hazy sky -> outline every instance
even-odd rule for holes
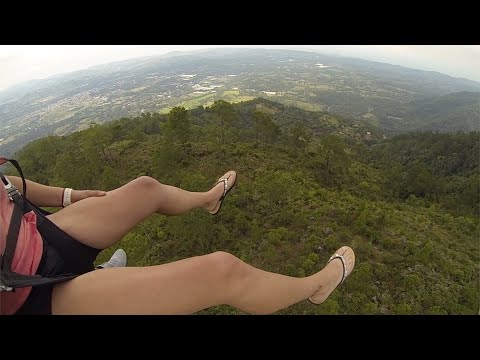
[[[0,91],[10,86],[27,80],[44,78],[55,74],[69,72],[86,68],[94,65],[144,56],[163,54],[172,51],[196,50],[205,48],[232,47],[304,49],[320,50],[325,52],[400,65],[425,70],[439,71],[448,75],[480,81],[480,46],[475,45],[366,45],[238,45],[0,45]]]

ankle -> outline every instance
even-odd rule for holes
[[[214,200],[214,196],[213,189],[212,189],[204,193],[203,194],[203,200],[204,208],[208,208],[212,203]]]

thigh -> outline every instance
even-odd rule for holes
[[[190,314],[208,307],[225,303],[227,290],[222,276],[225,272],[220,269],[217,253],[195,257],[157,266],[141,267],[110,268],[88,273],[62,284],[55,285],[52,300],[52,306],[53,314]]]
[[[108,192],[106,196],[100,197],[91,197],[75,203],[61,210],[54,214],[48,216],[48,219],[68,234],[77,240],[91,247],[98,249],[105,249],[121,239],[126,234],[135,226],[156,211],[156,205],[136,182],[136,179],[115,190]]]
[[[44,243],[44,256],[48,255],[49,263],[53,262],[60,266],[64,273],[81,274],[93,270],[95,261],[98,255],[101,250],[93,248],[82,243],[73,238],[44,216],[38,214],[37,219],[37,228],[41,235]],[[44,276],[51,277],[51,274],[41,274]],[[62,273],[58,273],[54,275],[59,275]]]

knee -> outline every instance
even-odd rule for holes
[[[210,264],[214,269],[221,277],[223,281],[230,282],[236,280],[241,277],[244,272],[245,268],[245,263],[238,258],[231,254],[226,252],[218,251],[208,255]]]
[[[147,176],[141,176],[132,181],[137,188],[146,189],[148,189],[146,190],[157,188],[160,183],[155,179],[151,177]]]

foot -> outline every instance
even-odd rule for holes
[[[322,271],[326,278],[325,282],[315,294],[308,299],[315,304],[320,304],[324,302],[335,288],[350,274],[354,267],[355,261],[355,256],[353,250],[347,246],[343,246],[334,253],[343,256],[345,263],[345,269],[341,258],[335,258],[328,262],[324,269]],[[344,271],[346,272],[344,276]]]
[[[217,182],[214,186],[209,192],[209,196],[211,200],[207,204],[205,208],[209,213],[213,215],[217,213],[220,209],[223,199],[224,195],[229,192],[234,185],[236,181],[236,172],[232,170],[224,174]],[[226,182],[220,179],[227,179]]]
[[[119,249],[115,251],[115,252],[110,259],[110,260],[97,266],[96,265],[96,269],[100,269],[116,267],[125,267],[127,264],[127,256],[124,250],[123,249]]]

